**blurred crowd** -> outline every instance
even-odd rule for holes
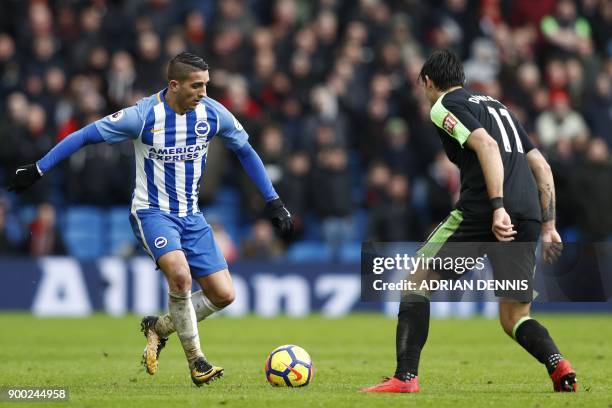
[[[212,69],[208,95],[220,101],[240,120],[262,158],[274,186],[295,216],[297,231],[294,241],[307,238],[309,223],[320,223],[322,240],[334,250],[350,240],[420,241],[447,215],[459,194],[458,170],[446,159],[429,115],[430,107],[415,79],[429,51],[442,47],[454,49],[463,59],[469,88],[501,100],[518,115],[530,136],[552,164],[557,186],[558,227],[567,239],[604,240],[612,237],[612,33],[612,2],[608,0],[219,0],[116,0],[4,0],[0,18],[0,185],[17,166],[37,160],[72,131],[164,88],[166,61],[184,49],[202,56]],[[0,252],[59,253],[64,250],[57,232],[41,242],[31,239],[47,226],[54,210],[74,205],[116,206],[128,204],[133,186],[133,147],[128,143],[117,145],[94,145],[81,150],[44,178],[32,190],[18,197],[0,191]],[[213,204],[220,188],[230,186],[241,193],[239,225],[254,225],[249,232],[237,237],[223,236],[224,245],[235,257],[274,258],[291,242],[280,243],[262,217],[263,201],[237,161],[218,141],[211,145],[200,203]],[[18,209],[25,205],[39,205],[36,219],[29,225],[19,225]],[[365,214],[366,226],[360,236],[355,236],[355,214]]]

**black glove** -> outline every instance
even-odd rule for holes
[[[282,236],[289,236],[293,231],[293,221],[290,212],[286,208],[280,198],[277,198],[273,200],[266,203],[265,209],[267,214],[275,228],[279,231]]]
[[[36,164],[30,164],[21,166],[16,169],[15,172],[8,185],[8,191],[14,191],[19,193],[27,189],[42,177],[38,170]]]

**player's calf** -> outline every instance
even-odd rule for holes
[[[214,303],[203,294],[202,290],[192,293],[191,300],[196,316],[196,320],[199,322],[205,319],[211,315],[223,309],[226,306],[221,306]],[[159,336],[167,338],[176,331],[175,326],[169,313],[167,313],[158,317],[154,326],[156,332]]]
[[[533,356],[540,362],[545,365],[550,376],[553,382],[553,387],[556,392],[575,392],[577,389],[577,381],[575,372],[568,360],[564,359],[550,335],[547,329],[538,322],[527,316],[517,322],[512,332],[514,339]]]

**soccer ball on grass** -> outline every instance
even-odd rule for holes
[[[314,375],[314,367],[311,359],[308,353],[301,347],[294,345],[283,345],[273,350],[269,355],[265,364],[265,372],[267,381],[274,386],[300,387],[308,385],[311,381]]]

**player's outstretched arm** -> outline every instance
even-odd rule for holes
[[[526,156],[531,170],[534,175],[539,192],[540,202],[542,213],[542,230],[543,254],[545,262],[552,262],[558,257],[562,249],[561,238],[557,231],[555,222],[556,216],[555,208],[556,206],[556,199],[554,181],[553,175],[550,166],[539,150],[534,148],[528,152]]]
[[[285,206],[274,189],[263,164],[259,156],[248,142],[247,142],[240,147],[234,150],[246,172],[256,185],[266,201],[266,212],[272,223],[283,236],[289,236],[293,231],[293,221],[290,213]]]
[[[50,150],[42,159],[35,163],[25,165],[18,167],[9,182],[8,187],[8,191],[22,192],[30,187],[57,164],[84,146],[90,144],[102,142],[104,140],[94,124],[90,124],[79,130],[71,134]]]
[[[514,229],[509,216],[503,206],[503,191],[504,171],[503,164],[497,143],[483,128],[479,128],[472,131],[465,144],[476,153],[484,176],[488,194],[494,209],[493,216],[492,230],[494,234],[499,241],[509,241],[513,240],[516,233]]]

